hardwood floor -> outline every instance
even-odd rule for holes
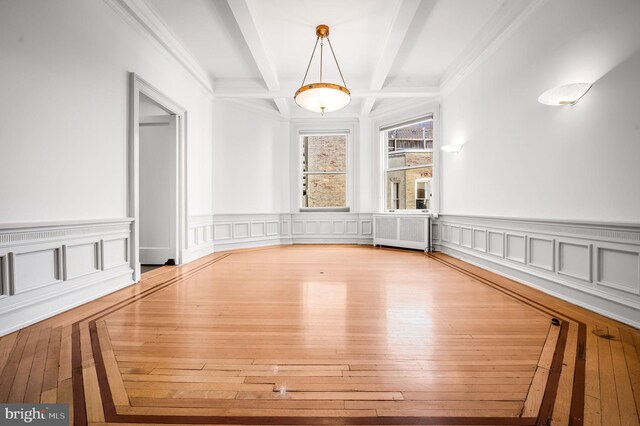
[[[0,339],[0,403],[15,402],[69,403],[76,425],[113,423],[252,424],[548,424],[638,425],[640,401],[640,335],[639,331],[445,255],[351,246],[290,246],[215,254],[181,267],[162,267],[145,274],[141,283],[47,320]]]

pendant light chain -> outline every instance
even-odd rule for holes
[[[304,76],[303,79],[302,85],[300,86],[304,86],[305,84],[306,79],[312,62],[317,46],[320,37],[318,37],[314,46],[310,60]]]
[[[341,78],[345,88],[347,87],[345,80],[342,73],[338,62],[330,41],[329,37],[327,37],[327,40],[335,62]]]

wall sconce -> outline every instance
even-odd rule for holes
[[[574,83],[556,87],[546,91],[539,96],[538,101],[542,104],[554,106],[571,105],[575,104],[579,99],[585,95],[592,85],[589,83]]]
[[[461,150],[464,144],[449,144],[442,146],[441,149],[446,152],[450,152],[457,153]]]

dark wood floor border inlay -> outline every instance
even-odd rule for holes
[[[240,416],[177,416],[155,415],[125,415],[117,413],[109,384],[97,330],[96,322],[110,314],[184,280],[230,255],[228,254],[217,258],[179,276],[157,284],[153,287],[87,317],[73,324],[72,341],[72,368],[74,411],[74,425],[87,426],[86,402],[83,383],[80,329],[80,323],[88,320],[88,330],[90,334],[91,348],[95,364],[101,398],[106,422],[118,423],[201,424],[237,424],[260,425],[278,424],[289,425],[362,425],[369,424],[398,425],[544,425],[548,423],[540,423],[543,413],[552,413],[565,351],[569,323],[562,320],[560,336],[555,349],[549,378],[546,385],[539,417],[415,417],[386,416],[373,417],[296,417],[282,416],[278,417]],[[537,310],[547,313],[554,312],[521,295],[434,256],[428,256],[441,263],[468,275],[486,284],[490,282],[493,288]],[[582,373],[582,393],[584,393],[584,367]],[[579,380],[574,380],[574,389],[580,386]],[[574,414],[574,399],[570,411]],[[585,398],[582,397],[582,412]],[[576,409],[576,415],[580,410]]]
[[[561,329],[556,350],[553,357],[542,402],[540,407],[536,425],[547,425],[551,424],[551,420],[561,374],[565,349],[566,345],[569,323],[564,320],[561,325]]]
[[[571,408],[569,420],[569,426],[582,426],[584,422],[585,385],[586,367],[586,342],[587,338],[586,325],[580,322],[578,332],[578,337],[573,387]]]

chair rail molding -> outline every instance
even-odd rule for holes
[[[115,219],[69,222],[26,223],[18,224],[0,224],[0,335],[6,334],[134,283],[129,246],[132,218]]]
[[[640,327],[640,224],[626,223],[605,223],[574,221],[525,219],[452,215],[445,214],[433,221],[433,243],[437,250],[498,273],[557,297],[636,327]]]

